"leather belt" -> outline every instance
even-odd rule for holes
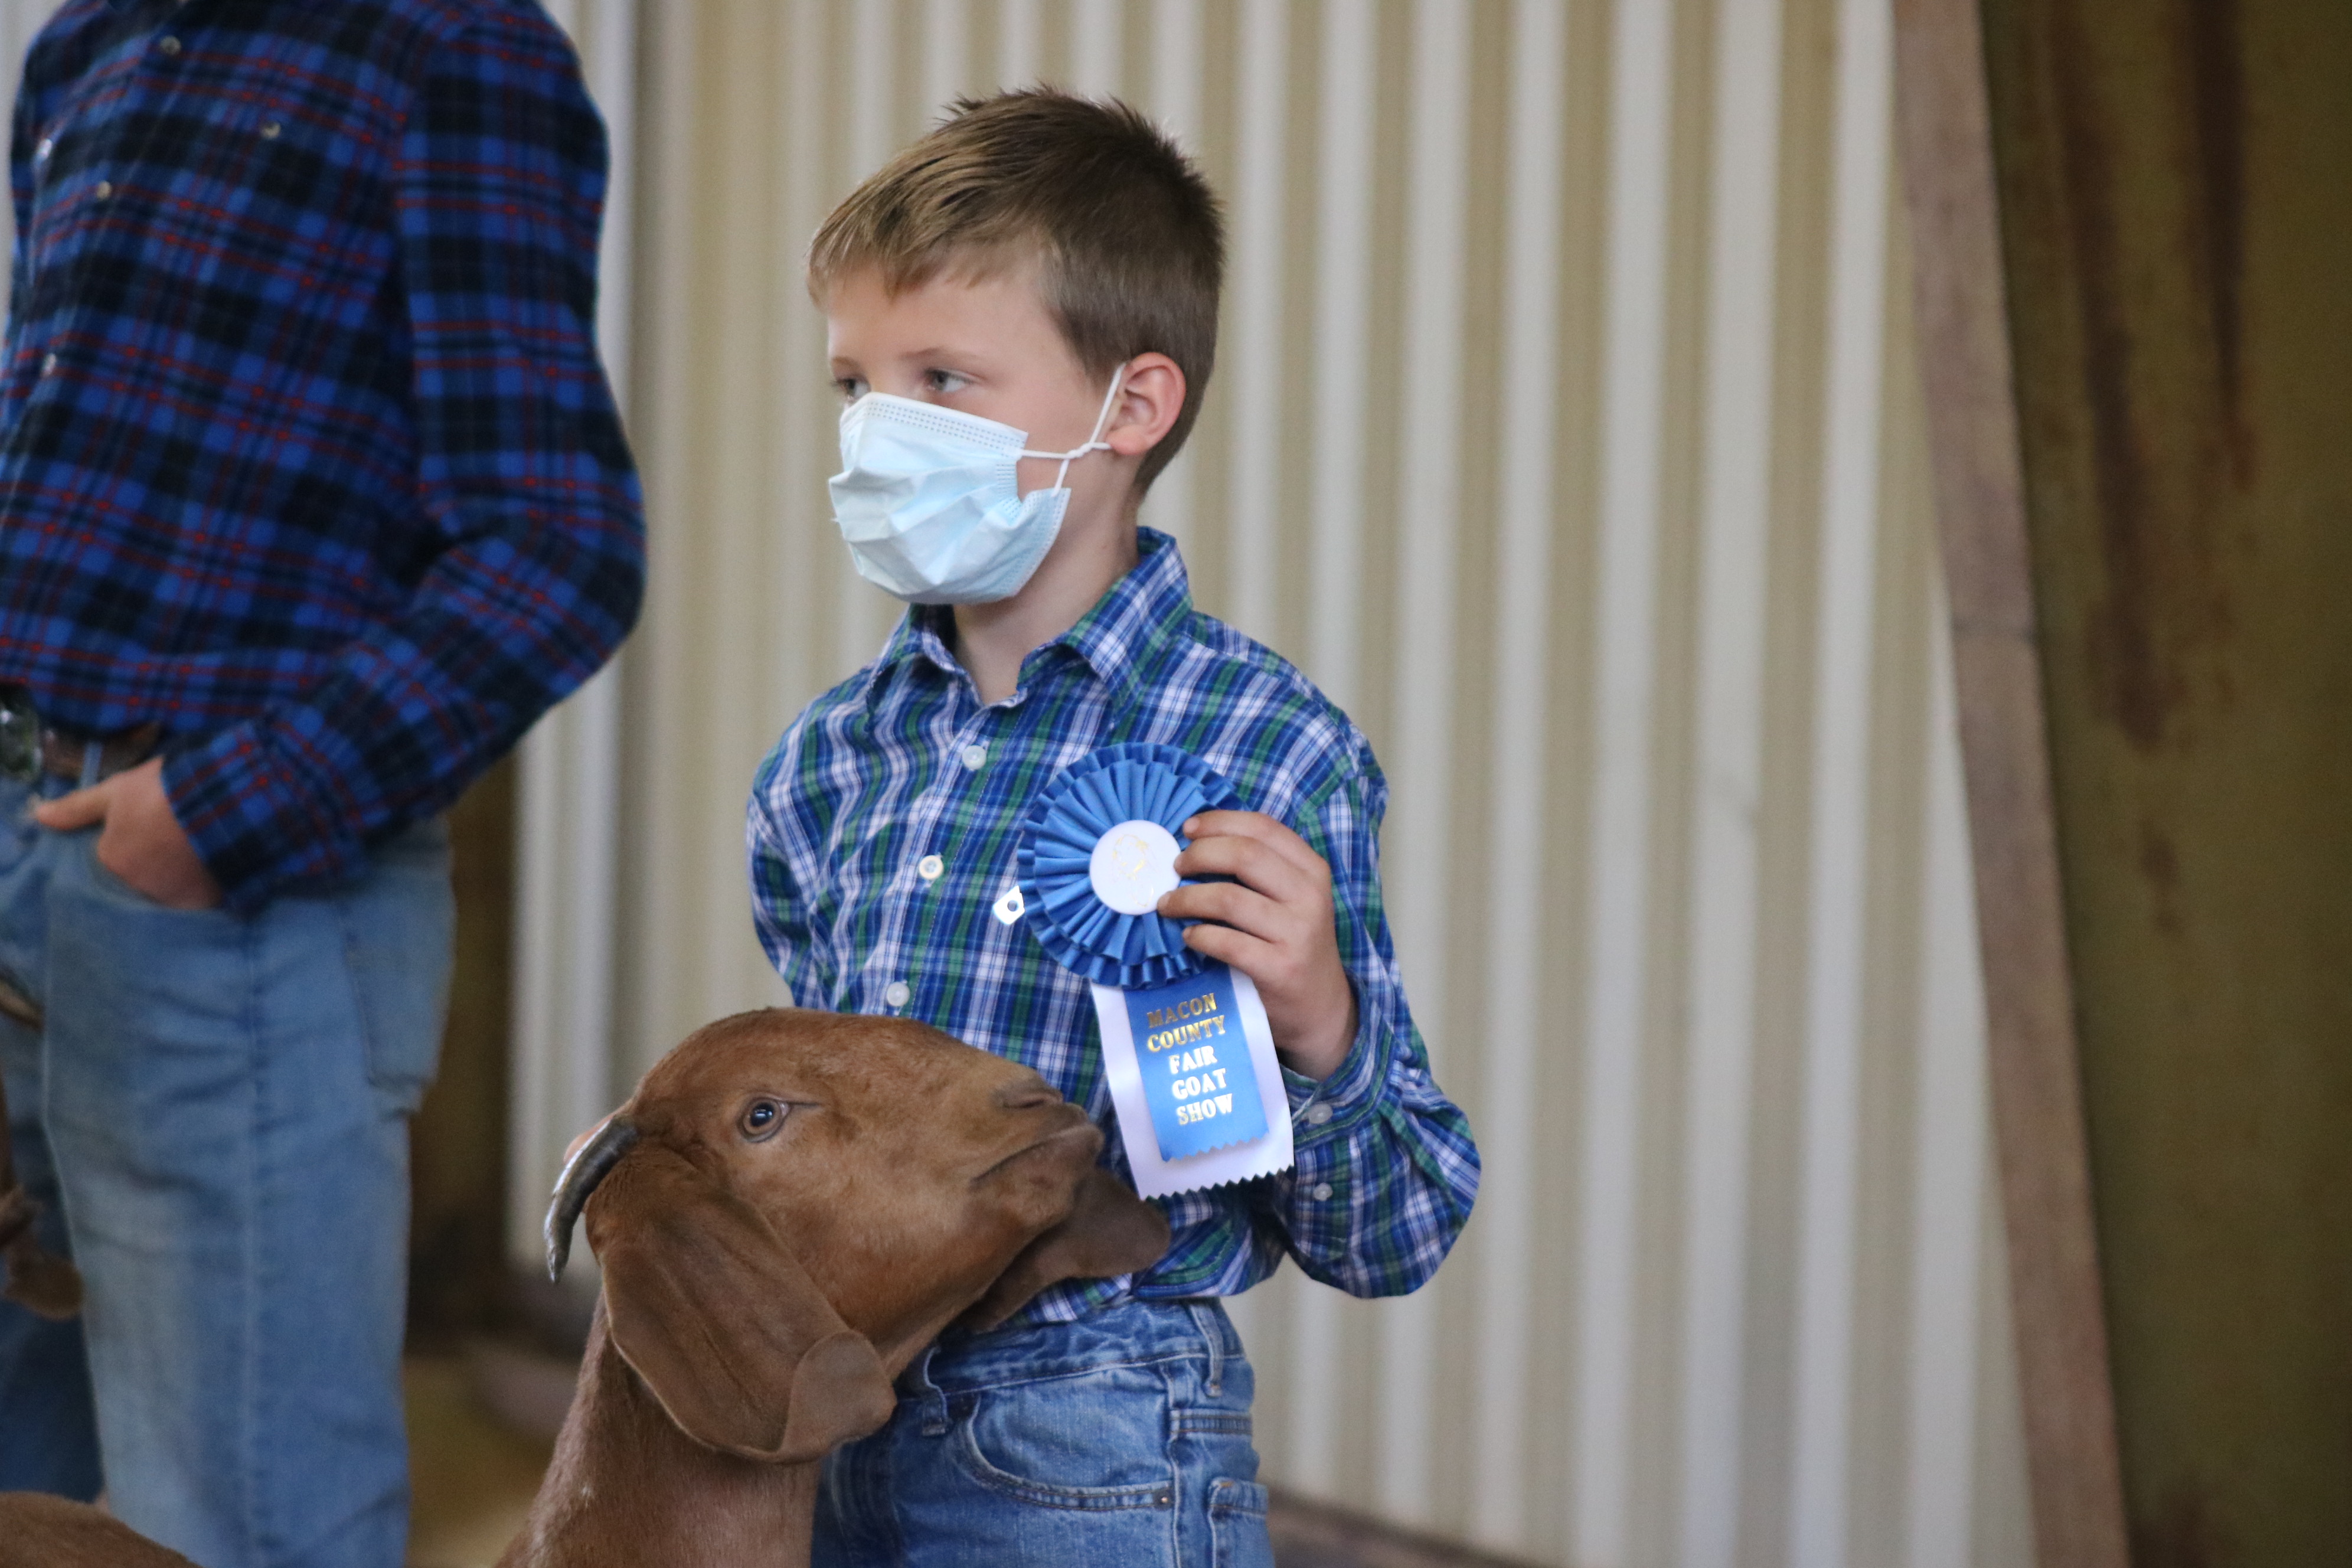
[[[140,765],[155,754],[163,735],[161,722],[150,722],[107,736],[86,737],[46,724],[39,725],[37,744],[40,771],[79,785],[93,748],[98,752],[97,777],[101,780]],[[15,683],[0,683],[0,704],[5,704],[10,718],[20,721],[33,711],[28,691]]]

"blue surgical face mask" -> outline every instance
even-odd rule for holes
[[[1071,462],[1109,446],[1100,438],[1123,382],[1124,365],[1115,374],[1088,442],[1068,452],[1028,451],[1026,433],[1003,424],[916,400],[870,391],[844,411],[840,425],[843,471],[828,480],[836,521],[861,575],[900,599],[918,604],[981,604],[1004,599],[1018,592],[1033,575],[1057,535],[1071,493],[1064,485]],[[1061,461],[1054,486],[1020,495],[1016,463],[1024,457]]]

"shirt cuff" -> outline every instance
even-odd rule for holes
[[[357,837],[322,806],[320,792],[268,738],[265,720],[252,720],[220,732],[197,748],[166,756],[163,786],[179,825],[223,891],[225,906],[233,912],[249,915],[293,883],[331,880],[358,868],[364,854]]]
[[[1318,1142],[1346,1131],[1372,1110],[1387,1069],[1389,1032],[1371,1010],[1360,1008],[1359,1028],[1341,1064],[1329,1077],[1318,1082],[1284,1066],[1282,1072],[1294,1124],[1294,1144]]]

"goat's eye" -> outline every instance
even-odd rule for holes
[[[765,1098],[753,1100],[740,1117],[739,1125],[746,1137],[754,1141],[763,1140],[773,1133],[785,1121],[786,1106],[773,1100]]]

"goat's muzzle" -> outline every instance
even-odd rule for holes
[[[616,1111],[601,1123],[572,1153],[562,1170],[542,1229],[550,1278],[559,1279],[568,1261],[572,1234],[587,1200],[613,1167],[640,1138],[639,1129],[632,1118]]]

